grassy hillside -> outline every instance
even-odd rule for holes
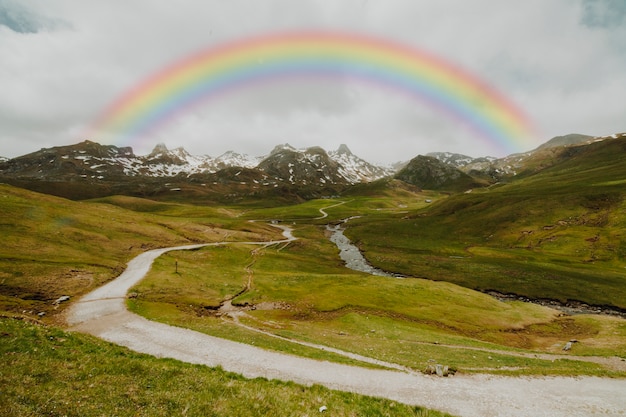
[[[98,202],[77,202],[32,192],[6,185],[0,185],[0,234],[3,240],[0,246],[0,311],[32,315],[59,312],[53,302],[63,295],[75,297],[96,287],[116,276],[123,270],[127,261],[139,253],[151,248],[228,239],[236,240],[265,239],[278,233],[267,226],[247,223],[234,217],[234,212],[222,209],[157,203],[146,200],[127,197],[114,197]]]
[[[385,218],[369,216],[351,222],[347,234],[362,247],[370,261],[380,268],[419,277],[452,282],[475,289],[515,293],[532,297],[582,301],[588,303],[626,308],[626,238],[623,233],[626,222],[625,186],[626,166],[621,159],[614,156],[626,153],[626,140],[611,140],[584,147],[566,148],[567,158],[560,156],[561,162],[534,175],[468,194],[454,195],[431,206],[429,210],[418,210]]]
[[[448,283],[417,279],[402,279],[375,277],[346,269],[338,257],[336,248],[327,238],[322,223],[357,214],[381,222],[405,216],[407,209],[427,206],[422,195],[412,194],[413,206],[404,194],[394,198],[357,197],[338,201],[320,200],[278,209],[256,211],[247,215],[289,218],[299,240],[288,245],[265,248],[244,245],[228,246],[167,254],[158,259],[148,277],[131,290],[137,296],[128,303],[133,310],[152,319],[267,348],[323,359],[338,360],[336,356],[302,347],[289,341],[311,342],[423,370],[433,361],[448,364],[461,372],[489,372],[523,374],[568,374],[618,375],[599,364],[553,357],[539,358],[537,352],[561,353],[564,343],[571,339],[580,340],[574,349],[576,355],[613,355],[626,351],[626,326],[623,319],[598,316],[561,317],[557,311],[522,302],[503,303],[483,294]],[[217,309],[226,299],[241,307],[233,319]],[[330,215],[326,219],[310,220],[319,213],[319,207]],[[267,332],[250,331],[250,327]],[[178,262],[178,273],[172,266]]]
[[[0,312],[5,316],[54,318],[65,307],[53,304],[59,296],[70,295],[72,300],[120,274],[128,260],[146,249],[199,242],[271,240],[280,237],[279,231],[260,220],[281,220],[295,228],[296,242],[267,247],[240,244],[167,254],[157,259],[149,276],[135,287],[128,306],[149,318],[264,347],[320,359],[355,363],[339,354],[293,343],[297,341],[324,345],[422,370],[435,363],[443,363],[460,372],[483,372],[529,375],[595,375],[624,377],[620,359],[626,359],[626,321],[622,318],[588,315],[566,316],[556,311],[529,303],[498,301],[472,288],[626,308],[626,244],[622,233],[626,224],[626,167],[617,156],[626,152],[625,141],[616,140],[568,150],[538,174],[521,176],[514,182],[454,196],[420,190],[393,179],[354,187],[341,198],[313,200],[296,205],[278,205],[275,200],[249,201],[239,206],[204,206],[184,199],[167,202],[120,196],[76,202],[0,184]],[[324,404],[336,415],[438,415],[384,401],[264,380],[248,381],[223,372],[135,354],[91,338],[24,321],[0,319],[0,381],[5,415],[295,415],[315,413]],[[375,277],[345,269],[324,226],[350,217],[346,234],[361,247],[369,261],[380,268],[415,277],[404,279]],[[216,309],[229,299],[238,313],[230,316]],[[562,352],[564,342],[577,340],[569,353]]]
[[[306,387],[290,383],[260,379],[247,379],[221,370],[138,354],[85,335],[65,332],[59,329],[11,319],[0,319],[0,380],[2,404],[0,416],[121,416],[271,416],[317,415],[321,406],[326,406],[331,416],[352,416],[359,415],[435,417],[448,415],[390,401],[330,390],[319,386]]]

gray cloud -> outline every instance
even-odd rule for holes
[[[43,147],[77,142],[83,129],[112,101],[156,71],[196,51],[271,31],[310,29],[351,31],[381,37],[431,52],[481,77],[525,110],[540,130],[540,141],[571,132],[603,135],[624,130],[626,75],[623,71],[626,55],[623,1],[528,0],[524,2],[444,0],[368,0],[258,0],[179,0],[131,0],[120,2],[53,0],[0,1],[0,43],[3,53],[0,67],[0,156],[17,156]],[[287,82],[244,89],[201,104],[150,135],[131,142],[139,153],[148,151],[159,140],[170,146],[184,146],[192,152],[216,155],[230,149],[253,154],[267,153],[276,143],[288,142],[295,146],[319,145],[331,150],[343,142],[362,157],[387,163],[430,151],[445,150],[478,156],[499,151],[441,113],[396,94],[360,84],[338,82]],[[116,142],[103,136],[93,140]]]
[[[604,28],[611,27],[618,27],[626,24],[626,3],[622,0],[582,0],[583,12],[581,18],[582,23],[590,27],[600,27]]]
[[[55,30],[69,27],[68,23],[60,19],[50,18],[37,13],[24,6],[24,2],[18,2],[14,0],[0,0],[0,26],[4,26],[17,33],[27,34],[40,32],[42,30]]]

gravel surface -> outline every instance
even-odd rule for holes
[[[73,330],[89,333],[111,342],[154,356],[173,358],[187,362],[215,366],[250,377],[260,377],[292,381],[306,385],[319,384],[335,389],[391,399],[401,402],[445,411],[458,416],[476,417],[509,416],[557,417],[588,416],[626,416],[626,380],[593,377],[507,377],[484,375],[458,375],[446,378],[398,371],[376,370],[308,359],[261,349],[256,347],[214,337],[193,331],[150,321],[127,311],[125,305],[126,292],[146,274],[155,258],[168,251],[196,248],[207,245],[186,246],[148,251],[133,259],[124,273],[116,279],[86,295],[68,310],[67,321]],[[288,228],[282,227],[286,242],[294,239]],[[269,242],[246,242],[264,245]]]

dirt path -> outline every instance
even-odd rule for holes
[[[477,417],[508,416],[568,416],[626,416],[626,380],[590,377],[568,378],[564,377],[520,378],[479,375],[440,378],[398,371],[377,370],[308,359],[270,351],[147,320],[125,310],[126,292],[145,276],[155,258],[168,251],[189,249],[227,243],[216,243],[207,245],[194,245],[148,251],[129,262],[127,269],[116,279],[84,296],[68,310],[67,321],[73,330],[89,333],[139,352],[210,366],[222,366],[225,370],[242,374],[247,377],[259,377],[288,380],[307,385],[321,384],[330,388],[387,398],[405,403],[446,411],[458,416]],[[288,227],[276,226],[283,228],[284,240],[272,242],[243,242],[249,244],[265,245],[288,242],[295,239]]]
[[[351,201],[353,200],[351,200],[349,201],[342,201],[336,204],[322,208],[318,209],[321,214],[321,216],[314,218],[315,220],[319,219],[323,219],[327,217],[328,217],[328,213],[324,210],[331,208],[345,204]]]

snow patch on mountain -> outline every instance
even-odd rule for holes
[[[253,168],[257,166],[262,159],[262,157],[252,157],[248,155],[244,154],[237,153],[233,151],[227,151],[213,160],[212,164],[215,170],[216,171],[223,168],[235,166],[247,168]]]
[[[3,165],[0,169],[6,173],[41,178],[47,177],[56,178],[76,176],[104,180],[114,180],[124,176],[133,177],[160,177],[191,176],[197,174],[212,174],[234,167],[264,171],[271,184],[275,181],[307,185],[370,182],[393,174],[394,170],[374,165],[354,155],[346,145],[342,145],[335,151],[328,152],[320,147],[297,149],[288,144],[277,145],[267,156],[256,157],[229,151],[215,158],[205,155],[192,155],[182,147],[170,149],[163,143],[157,144],[151,152],[144,156],[135,155],[130,147],[118,147],[111,145],[102,145],[88,140],[78,144],[45,149],[10,160],[3,160]]]
[[[328,152],[329,157],[340,165],[339,172],[345,179],[351,183],[370,182],[385,177],[394,175],[394,169],[374,165],[364,160],[353,154],[345,144],[341,144],[337,150]]]
[[[448,164],[458,168],[462,168],[468,165],[473,164],[480,163],[484,163],[488,164],[494,162],[497,158],[488,156],[486,157],[474,158],[466,155],[448,152],[432,152],[425,155],[428,156],[433,157],[444,163]]]

